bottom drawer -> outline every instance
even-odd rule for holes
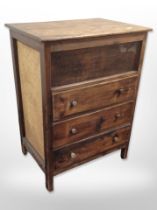
[[[55,151],[55,168],[56,172],[61,171],[67,168],[77,165],[82,162],[109,150],[113,148],[115,148],[126,143],[129,139],[130,130],[130,126],[125,128],[121,128],[115,131],[105,134],[94,139],[76,144],[72,146]]]

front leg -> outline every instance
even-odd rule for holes
[[[121,149],[121,157],[122,159],[126,159],[128,154],[128,144],[127,146]]]
[[[49,192],[52,192],[53,190],[53,176],[49,175],[51,174],[47,174],[45,175],[46,187]]]

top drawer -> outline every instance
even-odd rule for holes
[[[96,109],[98,109],[111,105],[135,99],[135,95],[137,83],[137,76],[133,76],[123,79],[119,79],[111,81],[99,83],[100,84],[89,85],[85,87],[74,88],[74,89],[53,93],[53,120],[59,120],[70,115],[88,111]]]
[[[52,63],[53,75],[52,80],[53,86],[60,86],[93,79],[109,76],[132,71],[137,71],[139,63],[141,47],[141,41],[136,41],[127,43],[120,44],[116,44],[89,48],[73,50],[56,52],[52,52]]]

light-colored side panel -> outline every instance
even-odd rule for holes
[[[19,67],[20,77],[22,95],[23,107],[24,117],[25,131],[25,135],[35,149],[44,160],[44,143],[43,128],[42,107],[42,100],[41,83],[40,62],[40,53],[37,51],[29,47],[18,41],[17,43]]]

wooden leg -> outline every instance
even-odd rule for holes
[[[122,159],[126,159],[127,158],[128,150],[128,146],[126,146],[126,147],[121,149],[121,157]]]
[[[21,139],[21,143],[22,153],[25,155],[27,155],[27,149],[23,142],[22,141]]]
[[[47,175],[45,176],[46,182],[46,187],[49,192],[52,192],[53,190],[53,177],[49,175]]]
[[[21,139],[21,145],[22,153],[25,155],[27,155],[27,149],[25,145],[24,144],[22,136]]]

